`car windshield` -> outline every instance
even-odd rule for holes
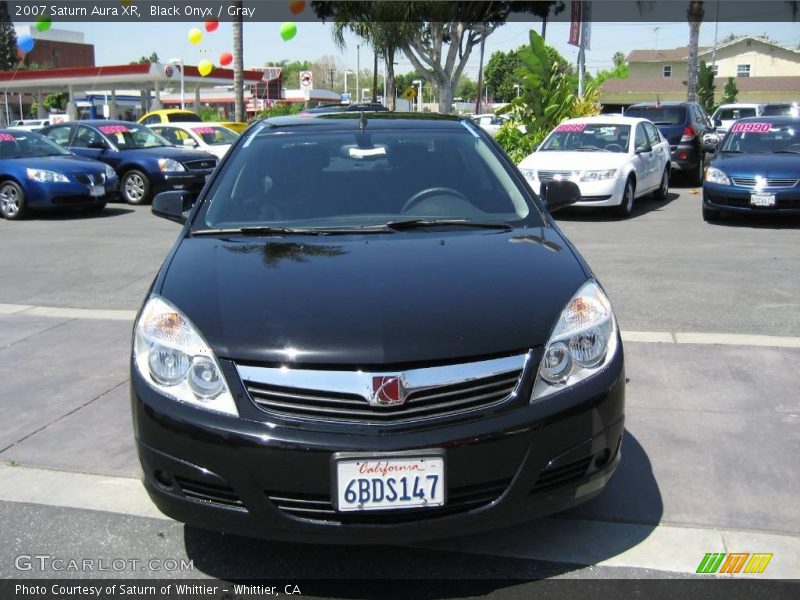
[[[210,145],[226,145],[233,144],[239,136],[236,133],[224,127],[218,126],[201,126],[192,128],[193,133],[202,139],[205,144]]]
[[[664,106],[657,107],[631,107],[625,111],[625,116],[642,118],[647,119],[658,125],[680,125],[684,123],[686,119],[686,108],[679,106],[668,107]]]
[[[149,128],[144,126],[131,123],[125,123],[123,124],[117,124],[101,125],[96,128],[107,137],[119,150],[150,148],[168,146],[172,146],[169,142]]]
[[[182,112],[178,113],[167,113],[167,122],[202,122],[202,118],[198,115],[194,113],[190,112]]]
[[[766,122],[748,121],[743,122],[739,121],[732,126],[721,147],[721,152],[750,153],[795,153],[800,154],[800,121],[780,124]]]
[[[72,153],[41,135],[30,132],[15,132],[8,131],[0,133],[0,159],[33,158],[55,156],[67,156],[73,154]]]
[[[341,131],[277,130],[263,126],[256,128],[236,150],[214,182],[194,223],[193,230],[221,229],[264,226],[290,228],[385,230],[401,222],[425,225],[431,221],[447,220],[450,227],[466,223],[502,226],[506,224],[541,225],[541,217],[531,206],[525,192],[492,148],[468,126],[453,128],[380,129],[377,125],[362,132],[355,130]]]
[[[575,123],[565,123],[556,127],[541,147],[541,151],[603,151],[619,153],[627,153],[630,136],[630,126],[610,123],[593,123],[589,124]]]
[[[714,114],[714,119],[721,120],[738,120],[743,118],[756,116],[756,109],[753,107],[748,107],[746,108],[736,108],[720,109]]]

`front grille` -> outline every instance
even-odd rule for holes
[[[576,171],[544,170],[539,170],[538,175],[540,182],[544,183],[556,179],[570,180],[572,178],[578,175],[580,173]]]
[[[244,380],[244,384],[253,401],[263,410],[286,417],[295,417],[338,422],[383,423],[389,424],[425,418],[450,416],[468,411],[487,408],[505,402],[514,393],[522,374],[522,368],[505,373],[437,387],[411,393],[401,406],[373,406],[361,395],[350,393],[341,393],[284,387]]]
[[[286,492],[264,491],[268,498],[279,510],[294,517],[342,523],[389,524],[430,519],[467,512],[490,504],[499,498],[511,482],[510,478],[485,483],[449,488],[445,506],[431,509],[421,508],[402,510],[394,510],[339,513],[335,510],[330,495],[295,494]]]
[[[218,161],[210,159],[202,159],[204,160],[187,161],[184,163],[187,169],[192,170],[200,170],[205,171],[214,169]]]
[[[590,456],[559,467],[546,468],[542,471],[535,485],[531,490],[531,494],[538,493],[567,484],[574,480],[579,479],[585,475],[593,457]]]
[[[105,174],[101,173],[95,174],[80,173],[75,176],[77,181],[84,184],[89,185],[100,185],[105,183]]]
[[[88,193],[83,195],[68,195],[54,196],[52,199],[52,203],[55,205],[68,205],[82,203],[90,203],[99,199],[90,197]]]
[[[246,510],[241,500],[232,488],[225,486],[198,481],[176,476],[175,479],[186,497],[200,502]]]
[[[765,181],[765,187],[772,188],[787,188],[797,186],[799,179],[781,178],[767,178]],[[734,185],[747,188],[754,188],[756,185],[756,178],[740,177],[732,177],[731,180]]]

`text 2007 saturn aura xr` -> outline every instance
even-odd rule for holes
[[[564,510],[600,493],[618,465],[624,425],[624,354],[612,305],[587,265],[548,213],[580,199],[572,182],[552,181],[540,199],[492,139],[468,121],[448,117],[363,113],[263,120],[249,128],[216,171],[195,203],[186,192],[165,192],[154,199],[153,212],[185,226],[157,276],[136,320],[131,361],[131,390],[136,439],[147,490],[163,513],[193,526],[248,535],[308,542],[392,543],[478,532]]]

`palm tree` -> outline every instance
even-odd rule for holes
[[[235,115],[235,121],[241,122],[245,121],[244,89],[243,72],[243,33],[242,0],[235,0],[233,3],[236,9],[237,18],[233,21],[234,73]]]
[[[699,35],[700,27],[704,17],[704,1],[694,0],[689,3],[687,11],[687,19],[689,23],[690,33],[688,51],[687,97],[688,102],[695,102],[697,94],[698,70],[698,57]]]

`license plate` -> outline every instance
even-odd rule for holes
[[[90,196],[95,197],[100,197],[104,195],[105,195],[105,189],[103,186],[91,185],[90,188]]]
[[[775,194],[751,194],[750,201],[751,205],[756,206],[763,207],[767,207],[774,206],[776,201]]]
[[[399,509],[443,506],[445,502],[445,480],[444,457],[440,454],[423,455],[419,454],[409,455],[398,454],[373,457],[338,459],[335,464],[337,509],[342,512]]]

